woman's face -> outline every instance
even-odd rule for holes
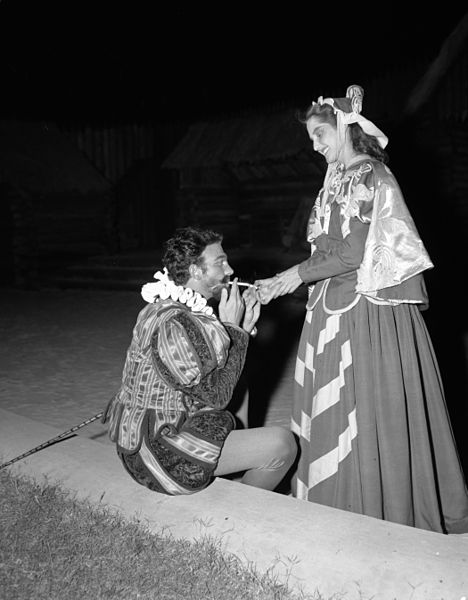
[[[313,143],[314,150],[323,155],[328,163],[332,163],[338,160],[338,154],[339,152],[337,131],[335,127],[328,123],[320,121],[317,117],[313,116],[309,118],[306,124],[307,130],[310,138]]]

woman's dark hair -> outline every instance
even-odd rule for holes
[[[204,260],[201,256],[207,246],[216,243],[221,243],[223,239],[222,234],[209,230],[205,230],[192,227],[184,227],[176,230],[172,238],[166,241],[164,245],[164,252],[162,260],[163,265],[167,268],[169,276],[177,285],[184,285],[190,277],[189,266],[193,264],[204,267]]]
[[[357,123],[353,123],[347,126],[350,134],[353,147],[356,152],[368,154],[377,160],[384,163],[388,163],[388,155],[380,145],[376,137],[366,134]],[[314,103],[309,108],[298,115],[299,121],[305,125],[311,117],[315,117],[321,122],[330,123],[335,129],[337,126],[336,116],[332,107],[328,104],[322,104]]]

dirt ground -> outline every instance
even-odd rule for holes
[[[3,288],[0,292],[0,406],[4,409],[55,427],[62,432],[102,411],[119,386],[126,351],[137,314],[145,305],[138,292],[122,291],[58,290],[25,291]],[[276,307],[265,307],[259,326],[259,334],[250,346],[243,383],[249,386],[250,425],[273,424],[289,425],[295,347],[298,341],[304,312],[304,303],[296,301],[289,302],[287,309],[279,301]],[[106,429],[98,420],[79,431],[79,435],[83,435],[108,444]]]

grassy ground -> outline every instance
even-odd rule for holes
[[[97,509],[85,502],[73,500],[61,487],[40,486],[28,479],[11,476],[7,471],[0,471],[1,496],[0,503],[0,597],[10,600],[89,600],[134,600],[232,600],[320,600],[320,595],[309,596],[294,592],[278,582],[269,574],[259,574],[254,567],[246,568],[235,556],[224,553],[217,542],[209,539],[193,542],[150,533],[138,523],[128,523],[104,508]]]

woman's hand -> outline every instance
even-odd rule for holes
[[[259,289],[258,294],[262,304],[266,304],[273,299],[284,295],[293,293],[303,282],[298,273],[299,265],[295,265],[272,278],[262,280],[258,280],[255,282]]]
[[[218,309],[220,321],[224,323],[227,322],[239,326],[240,324],[245,310],[244,301],[240,294],[238,285],[237,284],[238,278],[234,278],[230,291],[226,288],[223,288],[221,292],[221,297]]]
[[[299,264],[292,267],[275,276],[273,285],[275,297],[293,293],[303,282],[298,273],[299,269]]]
[[[265,305],[269,303],[273,298],[272,284],[275,280],[275,277],[272,278],[262,279],[254,281],[257,288],[257,296],[261,304]]]
[[[261,304],[256,291],[254,287],[250,287],[245,290],[242,297],[244,301],[245,305],[245,311],[242,326],[245,331],[250,334],[253,332],[256,323],[260,315]]]

